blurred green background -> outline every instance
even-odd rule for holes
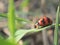
[[[58,7],[59,0],[14,0],[14,5],[15,5],[15,14],[17,18],[17,20],[19,20],[19,21],[16,21],[16,29],[18,30],[18,29],[24,29],[25,30],[27,29],[28,30],[28,29],[34,29],[34,25],[35,25],[35,23],[38,21],[39,18],[41,18],[42,16],[46,16],[52,19],[53,23],[55,23],[55,19],[56,19],[56,11],[57,11],[57,7]],[[43,43],[43,36],[42,36],[42,32],[38,32],[33,34],[28,34],[28,35],[26,35],[22,38],[22,41],[20,41],[20,45],[46,45],[47,44],[47,45],[53,45],[53,31],[54,31],[54,27],[47,29],[48,31],[46,31],[47,32],[47,38],[46,38],[46,42],[45,42],[46,44]],[[2,35],[4,38],[7,38],[7,35],[10,35],[9,30],[8,30],[8,25],[7,25],[7,22],[8,20],[5,18],[3,16],[7,16],[7,13],[8,13],[8,5],[9,3],[8,0],[0,0],[0,14],[4,15],[2,16],[2,17],[0,17],[0,30],[3,30],[4,33],[6,33],[6,34],[4,34],[2,33]],[[59,39],[59,45],[60,45],[60,39]],[[21,20],[18,19],[21,18]],[[59,20],[59,23],[60,23],[60,20]],[[46,34],[45,35],[46,36]],[[47,40],[49,40],[47,41]],[[60,17],[60,16],[59,16]],[[60,18],[59,19],[60,19]],[[60,34],[59,34],[60,35]],[[60,37],[60,36],[59,37]],[[21,43],[22,43],[22,44]]]

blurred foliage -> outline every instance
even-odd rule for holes
[[[29,45],[29,41],[27,40],[23,42],[23,45]]]
[[[22,0],[24,1],[20,4],[20,8],[23,9],[23,8],[28,6],[30,1],[31,0]]]
[[[34,17],[35,15],[37,16],[40,15],[40,10],[38,9],[38,11],[36,11],[35,13],[29,12],[29,10],[28,11],[26,14],[25,12],[22,12],[22,10],[19,10],[19,12],[17,12],[19,15],[17,18],[15,14],[15,8],[14,8],[15,5],[14,5],[14,1],[13,0],[9,0],[11,2],[9,3],[10,4],[8,9],[8,13],[7,14],[0,14],[0,17],[4,17],[8,19],[9,24],[8,25],[10,32],[11,35],[10,35],[11,37],[8,37],[13,39],[7,39],[6,41],[5,39],[2,38],[2,37],[0,37],[0,45],[18,45],[16,43],[19,42],[19,40],[21,40],[23,36],[24,37],[27,34],[29,33],[29,34],[35,33],[46,29],[52,26],[55,26],[55,24],[50,25],[39,29],[19,29],[20,28],[24,27],[24,25],[29,23],[33,23],[30,20],[28,20],[29,17],[28,18],[26,18],[27,15],[32,15],[31,17],[33,16]],[[20,4],[20,7],[22,9],[29,6],[30,0],[23,0],[23,2]],[[58,36],[57,33],[59,33],[57,32],[58,31],[58,26],[59,24],[58,24],[58,17],[57,16],[58,16],[58,14],[56,15],[56,27],[55,27],[56,28],[56,31],[55,31],[56,33],[54,34],[56,36],[56,38],[54,37],[56,39],[56,42],[54,41],[54,43],[56,43],[57,44],[57,40],[59,40],[57,39]],[[30,43],[26,41],[26,42],[24,43],[24,45],[27,45],[27,43]],[[15,25],[17,29],[19,29],[19,30],[15,30]],[[20,16],[24,16],[25,18],[22,18]],[[15,20],[16,20],[16,24],[15,24]],[[36,21],[34,20],[34,21]],[[21,12],[20,11],[21,11]],[[58,13],[58,12],[57,12]],[[39,18],[40,18],[40,17]]]

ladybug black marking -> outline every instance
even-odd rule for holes
[[[50,20],[47,16],[47,20],[49,24],[50,22]]]
[[[44,19],[41,21],[44,25],[45,24],[45,20]]]

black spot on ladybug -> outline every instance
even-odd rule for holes
[[[41,22],[44,24],[45,24],[44,18]]]
[[[47,20],[49,24],[50,22],[50,20],[47,16]]]

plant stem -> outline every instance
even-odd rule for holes
[[[58,23],[59,11],[59,5],[57,10],[56,17],[56,22],[55,26],[54,37],[54,45],[58,45],[58,31],[59,27],[58,29],[59,25]]]
[[[15,27],[15,16],[14,11],[15,13],[14,8],[15,10],[14,5],[14,0],[9,0],[9,4],[8,11],[8,26],[11,36],[10,34],[11,41],[14,41],[14,37],[15,31],[16,30]]]

